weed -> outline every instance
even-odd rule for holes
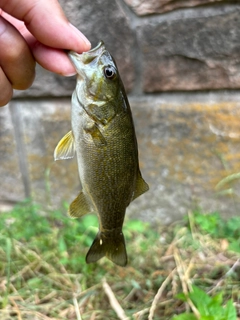
[[[236,320],[236,311],[240,313],[239,296],[240,274],[240,256],[238,250],[233,251],[234,244],[239,238],[239,221],[237,216],[226,222],[216,213],[206,215],[196,211],[189,213],[185,223],[169,226],[153,226],[147,223],[125,219],[124,230],[130,262],[126,268],[119,268],[106,259],[101,259],[97,264],[85,264],[85,255],[97,232],[98,223],[96,215],[87,215],[80,219],[70,219],[66,214],[66,203],[61,210],[45,211],[30,201],[25,201],[14,208],[11,212],[1,213],[0,226],[0,320],[39,319],[63,320],[80,318],[84,319],[136,319],[141,320],[166,319],[213,319],[217,313],[221,320]],[[223,251],[222,242],[223,238],[228,244]]]
[[[221,218],[218,212],[215,212],[207,214],[202,213],[201,210],[196,210],[190,213],[190,217],[188,217],[190,223],[189,226],[191,228],[196,228],[200,233],[207,234],[211,236],[216,239],[224,239],[227,241],[228,249],[240,253],[240,217],[233,217],[226,220]],[[191,221],[194,222],[191,227]]]
[[[186,303],[191,302],[190,304],[193,308],[194,313],[184,313],[178,316],[174,316],[172,320],[215,320],[237,320],[236,310],[232,300],[228,300],[225,306],[223,306],[223,293],[221,292],[217,294],[212,297],[196,286],[192,286],[192,291],[186,295],[182,293],[178,294],[177,297],[178,298]]]

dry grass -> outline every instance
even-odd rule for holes
[[[46,320],[75,319],[79,320],[116,319],[132,319],[137,320],[170,319],[175,315],[191,310],[199,320],[199,312],[191,301],[183,302],[176,298],[177,294],[182,292],[186,294],[190,291],[193,283],[212,295],[222,290],[226,301],[232,298],[240,317],[240,254],[228,251],[228,239],[214,239],[208,235],[203,235],[181,223],[179,226],[159,227],[154,231],[154,237],[149,241],[150,236],[153,232],[149,226],[142,233],[126,230],[129,258],[129,265],[125,268],[118,267],[105,259],[94,265],[87,265],[79,259],[75,258],[77,249],[81,257],[85,254],[86,248],[83,244],[76,242],[72,248],[66,248],[66,252],[60,252],[58,248],[53,249],[58,240],[58,226],[53,228],[51,233],[44,235],[46,242],[43,249],[37,246],[34,239],[20,241],[0,233],[0,320]],[[76,259],[74,268],[65,262]]]

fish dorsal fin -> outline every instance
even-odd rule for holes
[[[141,173],[139,169],[138,171],[137,179],[136,183],[136,187],[133,194],[132,201],[144,193],[149,190],[149,186],[148,185],[144,180],[141,175]]]
[[[82,190],[77,197],[75,199],[70,205],[68,212],[68,214],[71,216],[69,217],[77,218],[82,216],[88,213],[93,211],[86,198],[86,197]]]
[[[68,159],[73,158],[75,154],[75,150],[74,139],[72,132],[73,131],[69,131],[59,142],[55,149],[54,153],[54,157],[55,161],[57,160]]]

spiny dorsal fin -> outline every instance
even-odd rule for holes
[[[77,197],[75,199],[70,205],[68,212],[68,214],[71,216],[69,217],[77,218],[82,216],[88,213],[93,211],[86,198],[82,190]]]
[[[139,169],[138,171],[137,179],[136,186],[136,187],[133,194],[132,201],[144,193],[149,190],[149,186],[148,185],[144,180],[141,175],[141,173]]]
[[[54,158],[55,162],[56,160],[69,159],[74,157],[75,153],[74,138],[72,132],[73,131],[69,131],[59,142],[55,149],[54,154]]]

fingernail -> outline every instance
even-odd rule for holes
[[[67,77],[71,77],[76,75],[76,72],[68,72],[70,73],[65,73],[64,76]]]
[[[87,49],[88,51],[91,47],[91,44],[89,40],[82,34],[80,30],[78,30],[75,26],[70,23],[70,26],[73,30],[74,28],[74,30],[78,35],[85,43],[87,48],[89,49]]]

